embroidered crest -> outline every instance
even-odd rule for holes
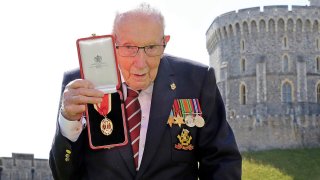
[[[189,130],[185,129],[182,129],[181,135],[178,135],[177,137],[179,141],[179,143],[177,144],[175,144],[175,148],[179,150],[193,150],[194,147],[193,146],[191,143],[192,137],[193,136],[189,135]]]

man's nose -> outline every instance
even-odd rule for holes
[[[136,56],[135,55],[134,63],[136,67],[140,68],[144,68],[147,64],[146,62],[148,57],[145,52],[143,48],[139,49],[139,50]]]

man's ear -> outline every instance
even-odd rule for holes
[[[164,36],[165,44],[167,44],[168,43],[170,39],[170,35],[166,35]]]

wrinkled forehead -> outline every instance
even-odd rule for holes
[[[151,21],[160,25],[164,32],[164,19],[162,15],[158,13],[158,14],[153,12],[135,11],[128,11],[130,12],[121,13],[116,15],[114,22],[113,32],[114,34],[118,32],[119,26],[124,26],[129,23],[132,22]]]
[[[134,15],[130,15],[119,17],[119,20],[116,25],[114,30],[114,34],[116,37],[117,41],[123,41],[123,39],[128,40],[132,38],[134,39],[155,40],[159,40],[163,37],[164,33],[164,30],[163,25],[161,19],[160,19],[156,16],[141,14],[132,14]]]

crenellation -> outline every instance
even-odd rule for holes
[[[288,14],[290,12],[289,7],[290,6],[284,5],[280,5],[276,6],[264,6],[263,9],[263,13],[266,14],[272,15],[275,16],[280,16],[286,14]]]
[[[214,31],[218,31],[217,35],[221,38],[232,38],[239,35],[243,36],[250,35],[253,33],[264,31],[260,26],[260,22],[263,20],[265,24],[265,28],[266,32],[276,33],[279,32],[278,28],[283,32],[291,31],[292,27],[288,30],[287,22],[294,19],[293,28],[293,32],[305,32],[306,24],[307,24],[309,30],[313,32],[315,31],[319,32],[319,26],[317,22],[315,27],[312,25],[318,20],[314,16],[315,12],[320,12],[320,7],[315,7],[313,12],[302,13],[298,14],[288,10],[288,6],[265,6],[264,11],[260,11],[259,7],[244,9],[239,10],[238,12],[232,11],[222,15],[215,19],[207,31],[207,37],[215,35]],[[305,7],[294,7],[293,11],[300,11],[301,9],[305,9]],[[237,24],[239,25],[240,35],[237,30],[235,31]],[[283,25],[279,27],[279,19]],[[256,28],[251,26],[256,25]],[[257,31],[253,30],[251,29],[257,29]],[[295,25],[298,24],[298,26]]]
[[[250,17],[258,15],[263,11],[260,11],[260,7],[250,7],[252,8],[239,9],[238,11],[238,15],[248,15],[248,17]]]

